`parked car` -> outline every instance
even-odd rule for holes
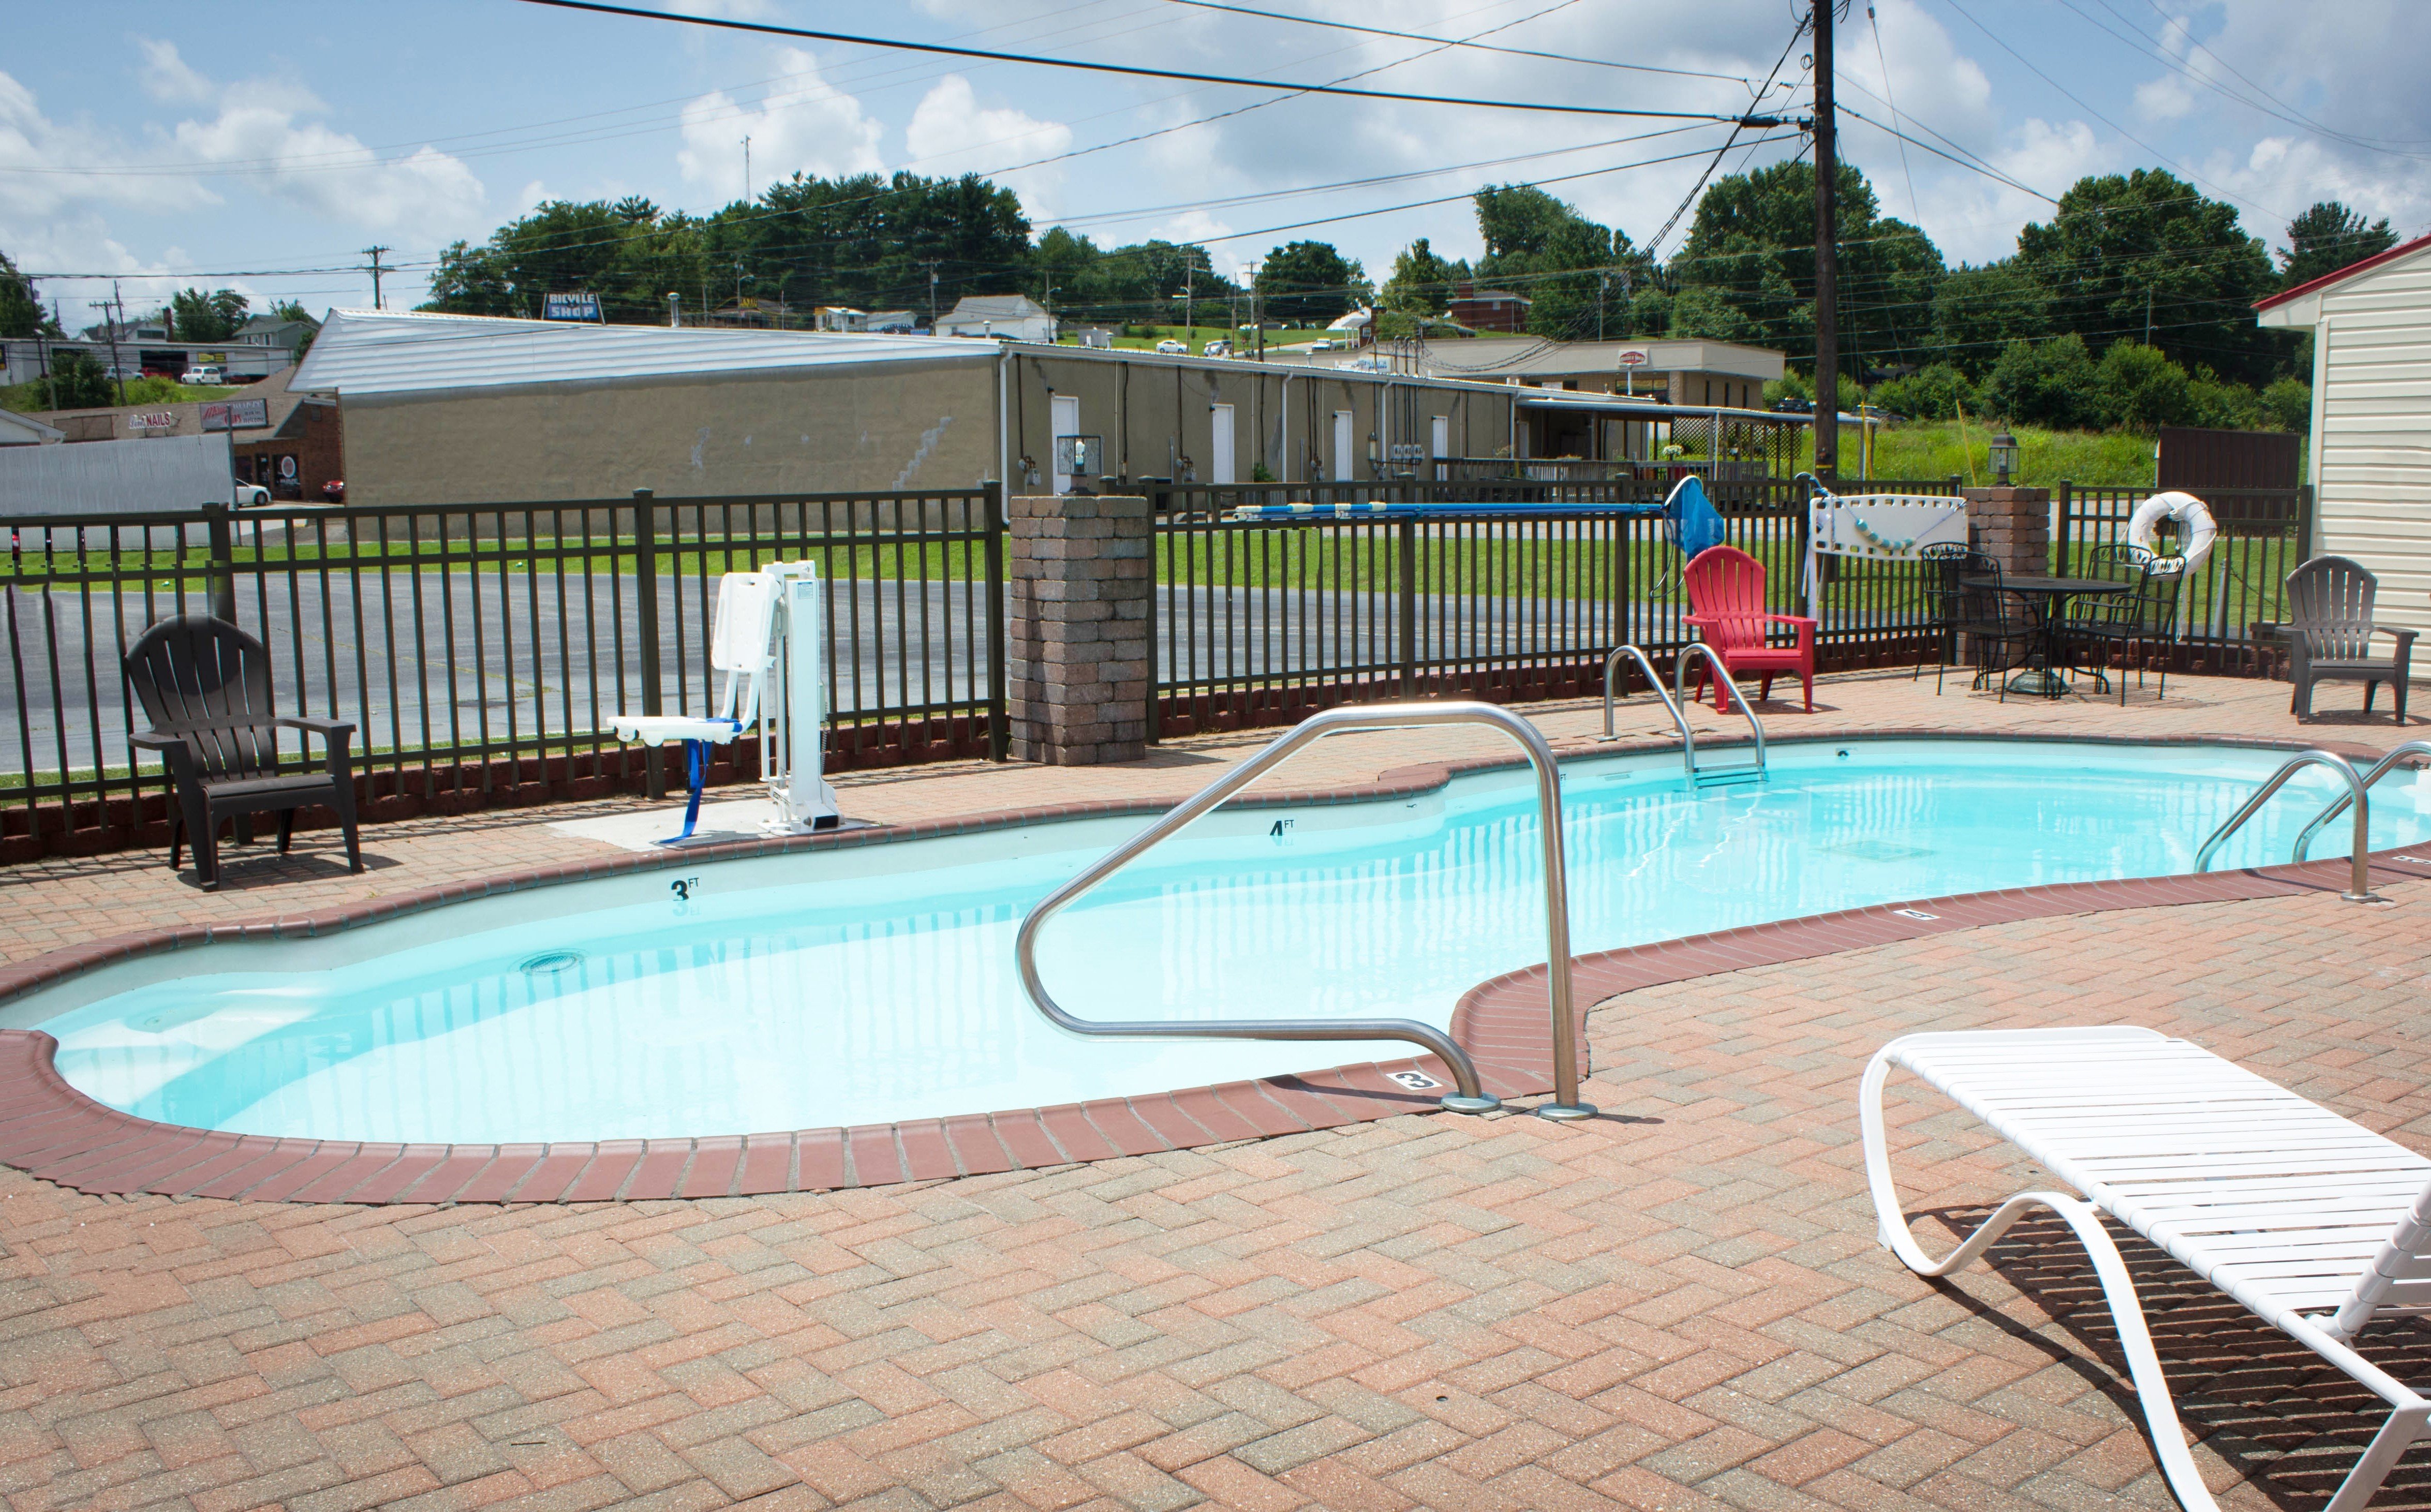
[[[272,502],[271,493],[265,486],[241,481],[234,484],[233,503],[236,507],[265,506]]]
[[[1789,413],[1812,413],[1814,409],[1813,400],[1791,395],[1786,395],[1777,400],[1773,407],[1775,412]]]
[[[1319,340],[1313,343],[1308,349],[1312,352],[1325,352],[1334,350],[1336,344],[1330,340]]]
[[[1201,355],[1212,358],[1229,357],[1232,351],[1232,343],[1228,340],[1219,338],[1207,341],[1202,346]]]
[[[334,504],[344,502],[345,484],[342,479],[334,479],[325,481],[320,490],[325,499]]]
[[[225,369],[216,364],[202,364],[186,369],[180,376],[178,380],[182,385],[196,386],[226,386]]]
[[[1154,350],[1163,355],[1188,355],[1188,345],[1186,342],[1174,339],[1165,339],[1157,343]]]

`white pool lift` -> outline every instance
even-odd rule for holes
[[[835,791],[822,778],[825,684],[823,584],[814,563],[775,563],[753,572],[728,572],[721,579],[711,640],[711,665],[727,677],[719,713],[708,716],[617,714],[611,724],[619,740],[660,746],[680,743],[686,748],[689,793],[681,832],[659,844],[675,845],[691,839],[696,826],[712,746],[732,743],[747,728],[757,728],[763,783],[776,811],[760,828],[767,834],[792,834],[834,828],[840,821]]]

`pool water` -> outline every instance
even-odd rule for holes
[[[704,865],[694,877],[655,872],[465,903],[312,942],[237,947],[122,964],[12,1006],[6,1020],[56,1034],[60,1073],[95,1100],[151,1119],[263,1134],[444,1144],[733,1134],[1054,1105],[1409,1054],[1402,1043],[1088,1042],[1052,1029],[1028,1004],[1014,969],[1013,932],[1031,905],[1144,820],[1085,822]],[[1674,754],[1573,763],[1564,768],[1573,946],[1581,953],[1856,906],[1996,888],[2188,872],[2199,843],[2280,763],[2279,754],[2213,747],[1915,741],[1776,745],[1769,781],[1689,789]],[[1484,978],[1543,960],[1543,907],[1532,783],[1517,772],[1481,774],[1408,801],[1222,812],[1147,857],[1048,926],[1040,964],[1060,1002],[1083,1018],[1402,1016],[1447,1026],[1458,998]],[[2297,779],[2218,859],[2219,868],[2285,861],[2295,834],[2335,792],[2326,773]],[[2372,795],[2375,847],[2431,839],[2431,778],[2392,772]],[[2317,837],[2317,858],[2346,853],[2343,821]]]

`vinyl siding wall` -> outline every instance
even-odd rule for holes
[[[2320,550],[2352,557],[2379,578],[2376,615],[2382,622],[2431,631],[2431,251],[2387,264],[2324,293],[2320,337],[2323,357],[2316,438]],[[2417,676],[2431,672],[2418,658]]]

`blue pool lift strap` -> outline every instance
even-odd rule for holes
[[[1681,479],[1660,509],[1669,535],[1684,560],[1690,560],[1726,539],[1723,520],[1712,503],[1700,478],[1693,474]]]
[[[1308,522],[1518,514],[1533,515],[1604,515],[1616,513],[1653,516],[1666,507],[1651,503],[1555,503],[1495,500],[1471,501],[1329,503],[1296,502],[1238,505],[1227,516],[1236,522]]]
[[[711,742],[702,739],[688,738],[681,741],[686,750],[687,765],[688,798],[681,830],[679,834],[655,843],[664,846],[680,844],[692,838],[695,833],[709,765]],[[736,733],[740,732],[741,721],[729,720]]]

